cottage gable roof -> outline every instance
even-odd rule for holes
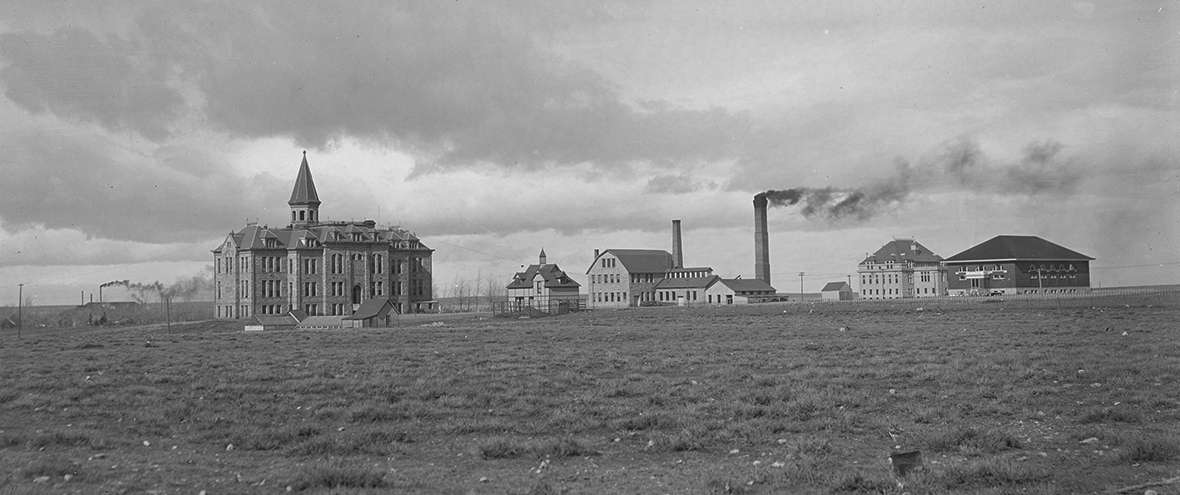
[[[915,240],[911,239],[896,239],[887,243],[874,253],[863,260],[862,263],[874,262],[874,263],[911,261],[917,263],[938,263],[943,259]]]
[[[775,291],[776,289],[766,282],[759,279],[719,279],[718,281],[736,292],[763,291]]]
[[[837,282],[828,282],[821,290],[821,292],[842,291],[851,291],[851,286],[847,282],[843,281],[839,281]]]
[[[1093,258],[1035,236],[1000,235],[986,241],[946,259],[947,262],[1024,259],[1025,260],[1093,260]]]
[[[388,313],[393,306],[390,300],[385,298],[372,298],[362,303],[352,315],[345,318],[347,320],[362,320],[379,317]]]
[[[539,274],[543,279],[545,288],[575,288],[580,287],[580,284],[572,279],[555,264],[546,264],[542,265],[534,264],[527,267],[525,271],[516,273],[511,283],[505,287],[509,289],[525,289],[533,287],[534,281]]]
[[[310,205],[317,206],[321,204],[314,183],[306,157],[306,151],[305,151],[291,196],[288,202],[290,206],[301,205]]]
[[[673,267],[673,257],[669,252],[662,250],[624,249],[607,249],[599,257],[608,253],[614,255],[629,273],[664,273]],[[587,272],[593,268],[593,263]],[[593,261],[597,264],[597,258]]]

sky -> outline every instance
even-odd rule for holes
[[[371,219],[412,230],[433,250],[436,296],[446,296],[461,282],[508,281],[541,250],[581,283],[597,248],[671,249],[671,219],[683,220],[685,264],[712,267],[723,277],[753,277],[752,195],[765,191],[799,189],[810,199],[769,211],[771,280],[780,291],[798,291],[800,271],[807,291],[855,273],[857,262],[894,238],[913,238],[946,258],[996,235],[1037,235],[1092,257],[1095,286],[1180,283],[1180,85],[1180,16],[1175,2],[989,1],[656,1],[250,2],[16,0],[0,10],[0,276],[0,305],[15,304],[19,282],[35,304],[72,304],[110,279],[170,283],[202,275],[212,263],[211,249],[248,221],[285,226],[288,196],[305,149],[326,219]]]

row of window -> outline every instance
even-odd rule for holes
[[[676,301],[678,298],[676,291],[661,290],[656,292],[659,301]],[[685,292],[684,294],[686,301],[694,301],[699,300],[699,291],[695,290]]]
[[[620,274],[592,274],[591,277],[591,282],[596,284],[613,283],[620,283],[622,279]]]
[[[593,299],[597,302],[625,302],[627,301],[625,292],[596,292]]]
[[[861,284],[864,285],[889,283],[900,283],[900,274],[874,274],[872,275],[861,275]]]
[[[250,255],[238,256],[236,266],[231,261],[232,257],[220,257],[215,260],[215,268],[217,273],[250,272]],[[270,256],[257,257],[258,268],[264,273],[282,273],[282,257]],[[332,254],[329,260],[331,274],[344,274],[344,254]],[[370,260],[370,273],[385,273],[385,257],[380,254],[374,254]],[[303,258],[301,266],[304,274],[314,274],[318,272],[319,258]],[[424,271],[420,258],[409,258],[410,273],[416,273]],[[397,274],[403,273],[401,263],[391,263],[392,273]],[[354,254],[350,256],[354,260],[360,260],[365,254]],[[293,271],[293,259],[288,258],[288,271]]]
[[[618,259],[613,258],[601,258],[601,267],[606,268],[616,267]]]

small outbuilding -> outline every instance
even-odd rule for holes
[[[850,285],[846,281],[828,282],[821,290],[821,299],[824,301],[839,301],[852,300],[856,297]]]
[[[777,290],[767,282],[759,279],[727,279],[717,278],[706,290],[706,302],[710,304],[724,305],[733,304],[744,304],[769,300],[773,300]]]
[[[394,313],[394,304],[391,300],[383,298],[373,298],[362,303],[358,309],[350,316],[345,317],[342,322],[344,327],[353,328],[390,327],[392,322],[392,318],[391,313]]]

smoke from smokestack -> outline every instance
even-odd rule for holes
[[[212,266],[207,266],[204,271],[187,279],[183,279],[167,286],[158,281],[150,283],[140,283],[127,280],[119,280],[107,282],[100,285],[100,295],[102,288],[114,286],[123,286],[128,289],[130,297],[139,303],[162,301],[165,297],[177,300],[193,300],[202,296],[208,296],[211,292],[213,287],[212,272]]]
[[[948,189],[1006,195],[1035,195],[1043,193],[1068,193],[1081,179],[1081,172],[1069,168],[1070,161],[1057,158],[1063,146],[1053,141],[1033,142],[1025,147],[1022,159],[1016,163],[996,165],[984,155],[975,142],[968,140],[959,140],[949,145],[940,153],[916,165],[899,159],[896,164],[894,175],[858,188],[825,187],[821,188],[800,187],[782,190],[769,190],[759,194],[774,206],[801,206],[801,212],[805,217],[831,221],[850,219],[860,221],[901,205],[916,191]]]

